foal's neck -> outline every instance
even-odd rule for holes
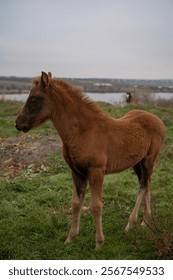
[[[98,119],[103,118],[104,114],[101,110],[96,103],[88,99],[82,94],[80,90],[74,87],[63,81],[56,81],[52,88],[53,89],[51,93],[53,104],[53,108],[54,106],[52,117],[51,119],[61,138],[64,143],[70,142],[78,137],[79,131],[85,131],[90,124]]]

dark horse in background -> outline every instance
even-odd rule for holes
[[[139,100],[133,96],[131,92],[126,92],[126,102],[129,104],[137,105],[139,102]]]
[[[61,80],[53,79],[50,73],[42,72],[41,77],[34,81],[34,85],[30,92],[29,96],[24,107],[16,119],[16,128],[20,131],[26,132],[33,128],[50,119],[53,123],[62,140],[63,145],[62,149],[63,157],[71,169],[73,182],[72,213],[72,223],[66,243],[72,241],[79,232],[80,213],[83,203],[88,181],[91,189],[91,206],[96,224],[96,247],[101,247],[104,242],[104,237],[102,229],[102,188],[104,175],[109,173],[120,172],[129,168],[133,167],[139,181],[139,191],[134,209],[131,213],[126,228],[127,231],[133,226],[137,219],[140,206],[144,200],[144,215],[142,224],[147,223],[151,215],[149,184],[153,169],[161,149],[164,139],[164,125],[158,117],[148,112],[141,110],[133,110],[124,115],[122,118],[116,119],[105,114],[96,103],[90,100],[83,95],[80,90]]]

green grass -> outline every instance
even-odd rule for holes
[[[162,119],[166,127],[166,137],[165,144],[154,172],[151,183],[152,197],[153,219],[152,223],[149,227],[143,228],[139,225],[142,218],[142,210],[139,214],[139,222],[129,233],[125,234],[124,230],[128,220],[128,217],[134,205],[138,188],[137,179],[132,169],[118,174],[106,176],[104,181],[103,196],[104,205],[103,212],[103,226],[105,237],[105,243],[103,248],[100,252],[95,250],[95,227],[92,214],[90,210],[81,213],[81,221],[80,234],[73,243],[64,245],[64,242],[67,236],[70,226],[72,184],[70,171],[64,162],[59,152],[49,155],[49,167],[41,168],[40,170],[34,171],[31,166],[21,172],[21,175],[13,179],[4,176],[0,177],[0,259],[173,259],[173,221],[172,217],[173,195],[173,148],[172,144],[173,134],[173,110],[170,108],[162,108],[154,106],[138,106],[137,108],[144,109],[154,113]],[[21,107],[22,103],[6,102],[0,101],[0,137],[5,138],[19,135],[14,126],[15,115]],[[120,117],[126,112],[134,108],[129,106],[122,108],[105,104],[101,104],[102,108],[107,112],[113,116]],[[56,133],[50,123],[46,124],[30,132],[32,134],[52,135]],[[88,188],[85,205],[89,206],[90,200],[90,193]]]

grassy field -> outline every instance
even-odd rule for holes
[[[70,226],[71,216],[71,175],[67,166],[62,159],[60,149],[51,153],[39,164],[28,162],[25,157],[25,165],[20,165],[20,173],[11,173],[10,169],[19,168],[14,163],[13,158],[26,143],[32,145],[37,141],[42,141],[48,137],[55,137],[56,133],[52,125],[48,123],[24,135],[16,131],[14,124],[15,116],[22,106],[22,103],[0,101],[0,173],[0,259],[107,259],[173,259],[173,220],[172,216],[173,196],[173,110],[169,108],[163,108],[155,106],[138,106],[138,109],[144,109],[154,113],[160,117],[166,126],[166,141],[153,175],[151,184],[153,217],[151,224],[145,228],[141,227],[142,211],[140,211],[138,224],[126,235],[124,231],[130,213],[134,205],[138,189],[137,179],[132,169],[118,174],[106,176],[104,182],[103,199],[104,203],[103,218],[103,226],[105,237],[105,245],[101,251],[95,251],[95,228],[92,214],[89,207],[90,203],[90,196],[89,187],[86,197],[85,206],[82,212],[80,234],[72,244],[64,244]],[[107,112],[116,118],[135,107],[129,106],[122,108],[103,103],[99,105]],[[25,137],[20,146],[21,137]]]

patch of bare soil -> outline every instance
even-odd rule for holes
[[[38,169],[42,166],[49,166],[49,162],[48,157],[51,153],[55,152],[61,149],[61,139],[57,136],[49,136],[35,135],[23,134],[23,135],[15,137],[4,138],[0,138],[0,176],[7,176],[13,178],[19,175],[21,171],[31,165],[36,169]]]

